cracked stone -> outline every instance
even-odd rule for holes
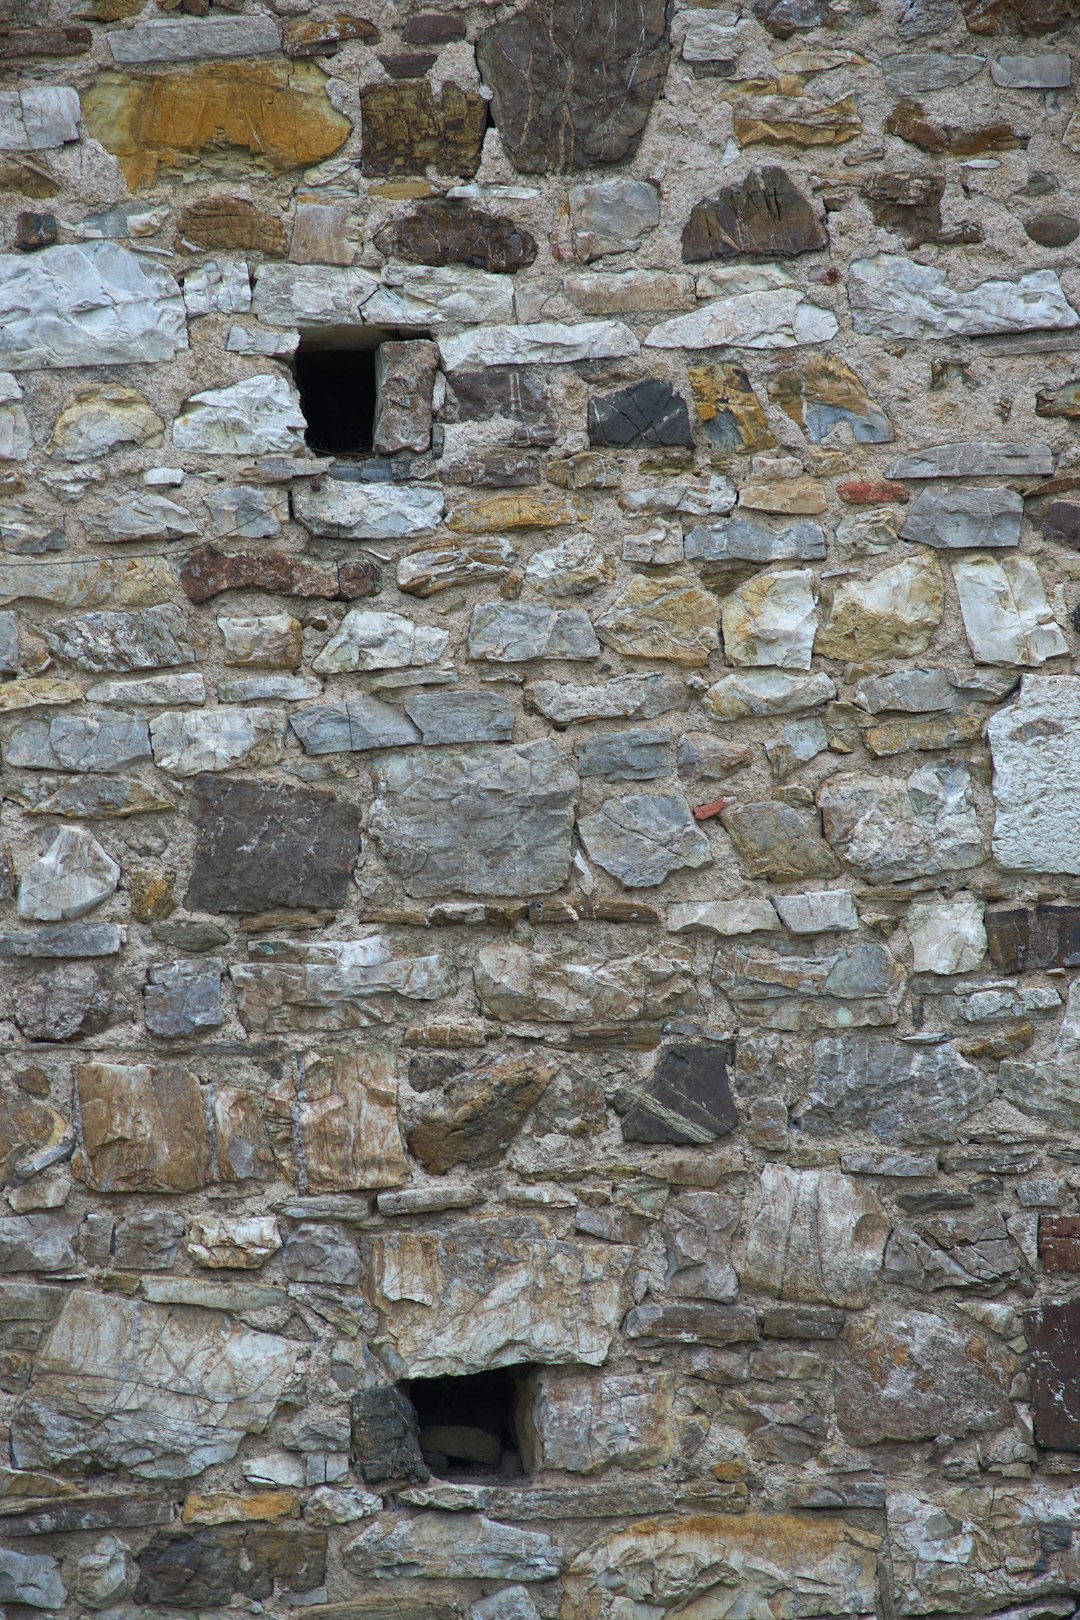
[[[1011,556],[1000,559],[977,555],[954,560],[952,568],[968,643],[975,661],[984,664],[1008,664],[1031,668],[1068,652],[1068,644],[1048,602],[1036,562],[1025,556]]]
[[[626,887],[639,888],[661,884],[671,872],[687,867],[696,869],[711,862],[712,856],[709,840],[694,821],[684,800],[677,795],[626,794],[607,800],[595,814],[579,819],[578,830],[588,856]]]
[[[62,827],[44,855],[26,868],[21,877],[18,890],[18,913],[21,918],[45,922],[72,921],[87,914],[115,892],[120,878],[120,867],[91,835],[81,828]]]
[[[740,256],[791,256],[828,247],[828,234],[818,212],[781,167],[773,165],[751,170],[742,183],[724,188],[715,202],[703,201],[694,207],[682,236],[682,256],[685,263],[694,263]]]
[[[922,765],[906,779],[860,775],[828,779],[817,794],[826,839],[843,860],[868,881],[889,882],[971,868],[984,859],[983,844],[973,801],[970,776],[966,765],[948,762]]]

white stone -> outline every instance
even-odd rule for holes
[[[281,758],[286,724],[284,713],[271,709],[249,708],[192,712],[164,712],[150,720],[150,732],[155,761],[159,768],[177,776],[190,776],[202,771],[219,771],[241,763],[252,765],[273,765]]]
[[[361,269],[286,263],[264,263],[256,269],[253,313],[269,326],[290,328],[318,326],[355,326],[361,322],[360,307],[379,286],[376,277]]]
[[[690,62],[711,62],[731,57],[736,52],[735,35],[739,20],[739,13],[730,11],[695,8],[684,13],[688,23],[682,47],[683,59]]]
[[[29,456],[33,443],[28,421],[22,402],[22,391],[12,373],[0,373],[0,459],[7,460],[24,461]]]
[[[978,554],[954,561],[952,566],[968,642],[976,662],[987,664],[1012,664],[1031,668],[1068,651],[1067,641],[1051,610],[1036,564],[1027,556],[996,557]]]
[[[772,896],[772,903],[785,926],[794,934],[803,935],[841,931],[857,931],[859,924],[858,914],[850,890],[838,889]]]
[[[670,933],[705,932],[727,937],[759,932],[778,931],[780,925],[775,912],[767,899],[755,897],[745,897],[730,901],[692,902],[674,905],[668,910],[668,929]]]
[[[908,910],[907,925],[913,952],[914,971],[946,975],[970,972],[978,967],[986,952],[987,940],[983,920],[984,905],[972,895],[959,895],[955,899],[913,904]]]
[[[188,346],[182,293],[172,275],[160,265],[111,241],[54,246],[29,255],[0,255],[0,360],[14,370],[168,361]]]
[[[190,1219],[185,1247],[197,1264],[210,1269],[256,1269],[282,1248],[277,1222],[273,1215],[229,1215],[203,1214]]]
[[[206,697],[205,681],[201,671],[148,677],[129,681],[109,680],[93,684],[85,693],[86,702],[110,705],[158,706],[182,703],[203,704]]]
[[[312,667],[316,672],[335,674],[360,670],[389,669],[434,664],[444,655],[449,642],[449,632],[439,628],[419,625],[401,615],[358,609],[348,611],[338,630],[313,661]]]
[[[277,27],[270,17],[258,15],[245,17],[173,18],[141,22],[128,29],[111,28],[107,36],[114,61],[121,63],[166,62],[259,55],[279,52],[281,42]]]
[[[216,455],[259,455],[294,452],[302,448],[307,424],[300,408],[299,395],[292,380],[280,375],[260,374],[228,386],[195,394],[186,400],[173,424],[173,443],[177,449]]]
[[[1064,53],[1033,55],[1003,55],[991,60],[991,76],[994,83],[1003,87],[1015,89],[1054,89],[1067,87],[1071,81],[1071,57]]]
[[[291,359],[299,345],[300,333],[296,328],[278,329],[253,327],[233,326],[228,331],[225,347],[227,352],[265,357]]]
[[[737,492],[731,480],[722,474],[713,473],[705,481],[693,483],[683,482],[655,486],[649,489],[625,491],[619,495],[619,505],[625,511],[640,515],[720,516],[729,513],[736,504]]]
[[[295,516],[313,535],[326,538],[357,540],[393,540],[425,535],[435,531],[445,511],[442,488],[388,483],[360,483],[324,478],[317,490],[306,484],[295,496]]]
[[[809,670],[817,624],[813,587],[813,576],[810,570],[787,570],[769,574],[757,574],[721,601],[721,612],[725,655],[729,662],[741,666],[768,666],[787,669]]]
[[[704,704],[720,720],[735,720],[754,716],[802,714],[820,706],[837,695],[835,684],[822,670],[807,675],[791,674],[779,669],[751,669],[724,676],[703,695]]]
[[[948,285],[945,272],[892,253],[852,262],[848,276],[848,292],[855,332],[916,339],[933,339],[1030,330],[1071,328],[1080,324],[1080,318],[1067,301],[1054,271],[1033,271],[1014,281],[994,280],[980,283],[969,291],[958,291]]]
[[[115,384],[91,385],[77,390],[68,398],[56,421],[48,449],[49,454],[73,462],[91,460],[120,446],[133,445],[160,444],[163,436],[163,423],[142,395],[131,389]],[[149,475],[144,475],[144,482],[151,482]]]
[[[0,150],[33,151],[55,149],[79,140],[78,124],[81,114],[79,95],[74,88],[59,86],[39,86],[27,85],[24,89],[0,92]]]
[[[544,323],[483,328],[439,339],[439,348],[445,369],[507,365],[570,363],[583,360],[626,357],[639,353],[639,342],[628,326],[618,321],[595,321],[576,324]]]
[[[19,884],[18,913],[21,918],[45,922],[71,921],[85,915],[115,892],[122,871],[91,834],[81,828],[64,826],[58,833],[45,854],[26,869]]]
[[[792,288],[742,294],[722,299],[691,312],[660,323],[651,329],[644,341],[647,347],[698,349],[732,346],[759,349],[789,348],[805,343],[826,342],[836,335],[839,327],[830,312],[803,301],[805,296],[800,290]]]
[[[568,537],[552,548],[534,552],[525,570],[525,582],[544,596],[574,596],[587,594],[614,579],[614,565],[601,546],[586,533]],[[673,562],[681,561],[681,554],[671,557]]]
[[[175,540],[197,536],[201,530],[188,511],[165,496],[148,493],[139,493],[121,497],[98,515],[89,514],[85,520],[88,537],[100,543],[119,543],[137,540]]]
[[[995,809],[993,852],[1000,864],[1010,870],[1080,874],[1080,676],[1024,676],[1018,701],[997,710],[986,727],[993,759],[993,789]]]
[[[512,322],[514,318],[513,277],[459,266],[393,266],[384,270],[381,283],[361,305],[361,318],[366,324],[395,327],[420,326],[426,328],[447,324],[476,324],[495,325]]]
[[[234,259],[221,261],[209,260],[184,275],[183,295],[188,317],[216,313],[245,313],[251,306],[251,286],[246,262]]]
[[[867,1305],[880,1270],[891,1223],[870,1189],[835,1171],[814,1169],[800,1170],[769,1163],[762,1169],[759,1204],[748,1235],[745,1263],[740,1270],[740,1282],[785,1300],[858,1308]]]
[[[738,295],[792,288],[795,284],[790,273],[780,264],[719,264],[702,271],[695,279],[696,296],[700,299],[728,298]]]

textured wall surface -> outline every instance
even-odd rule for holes
[[[1077,0],[757,0],[688,9],[658,0],[557,0],[349,10],[290,0],[3,0],[0,68],[0,1606],[145,1619],[231,1611],[342,1620],[746,1620],[993,1614],[1062,1620],[1080,1597],[1080,678],[1080,123],[1073,84]]]

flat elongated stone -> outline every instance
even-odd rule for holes
[[[1049,475],[1053,469],[1053,457],[1049,446],[1043,444],[977,440],[943,443],[904,456],[887,468],[886,477],[899,479],[956,478],[983,476],[1021,477]]]
[[[1025,667],[1036,667],[1068,651],[1067,642],[1049,604],[1037,566],[1029,557],[1017,555],[999,559],[983,555],[975,555],[954,561],[952,567],[968,642],[976,662],[984,664],[1010,664]]]
[[[275,907],[310,907],[335,910],[342,906],[360,846],[358,811],[324,791],[266,782],[221,779],[199,774],[193,785],[195,815],[198,834],[196,859],[185,902],[193,910],[258,912]]]
[[[963,1058],[950,1043],[923,1046],[903,1043],[882,1036],[850,1035],[827,1036],[813,1045],[813,1067],[806,1102],[798,1110],[802,1127],[811,1135],[822,1136],[838,1131],[868,1130],[882,1142],[913,1145],[954,1141],[964,1121],[989,1101],[994,1089],[993,1079]]]
[[[648,780],[670,774],[672,732],[668,727],[633,727],[626,730],[613,732],[592,732],[578,743],[576,755],[579,776],[601,776],[606,780]]]
[[[901,539],[932,546],[937,549],[997,548],[1018,546],[1024,507],[1023,498],[1011,489],[954,487],[945,491],[924,490],[912,505],[901,531]]]
[[[49,247],[30,256],[5,256],[0,264],[0,363],[14,371],[31,368],[85,366],[171,360],[188,346],[183,298],[173,276],[159,264],[110,241]]]
[[[430,265],[460,264],[492,272],[512,272],[526,267],[536,259],[537,245],[532,235],[509,218],[491,215],[464,202],[440,200],[424,204],[415,214],[391,221],[375,234],[375,245],[389,257]]]
[[[473,611],[468,633],[468,656],[472,659],[500,663],[515,663],[539,658],[577,660],[588,660],[600,655],[600,646],[588,615],[581,609],[551,609],[541,604],[524,603],[512,604],[479,604]]]
[[[836,695],[835,683],[822,670],[806,675],[771,669],[749,669],[720,678],[704,695],[704,704],[718,720],[733,721],[753,716],[805,714],[820,706]]]
[[[857,931],[859,924],[858,914],[850,891],[843,889],[833,889],[793,894],[772,896],[772,903],[784,925],[792,932],[799,935],[844,931]]]
[[[0,932],[0,960],[39,959],[72,959],[118,955],[125,938],[123,931],[114,923],[89,923],[69,925],[42,925],[32,930],[8,931]]]
[[[830,147],[846,143],[860,135],[862,125],[855,96],[845,96],[833,103],[813,104],[799,96],[764,95],[759,97],[738,97],[733,106],[733,136],[744,148],[754,144],[789,145],[797,148]]]
[[[416,547],[398,560],[396,575],[398,588],[408,594],[427,597],[457,586],[486,582],[496,582],[508,577],[517,555],[509,541],[500,536],[489,538],[479,538],[455,544],[446,543]]]
[[[195,655],[182,611],[172,604],[128,612],[94,612],[40,626],[40,632],[53,655],[62,662],[83,670],[123,672],[171,667],[195,662]]]
[[[1054,89],[1067,87],[1071,81],[1071,58],[1065,53],[1034,55],[1002,55],[994,58],[990,63],[991,77],[995,84],[1012,89]]]
[[[967,768],[959,763],[924,764],[906,779],[857,775],[829,779],[817,794],[826,837],[832,847],[853,869],[873,882],[886,882],[968,868],[981,862],[984,852]]]
[[[685,867],[698,868],[711,862],[712,856],[708,839],[694,821],[684,800],[678,795],[626,794],[607,800],[595,814],[578,819],[578,830],[588,856],[626,886],[635,888],[659,885],[673,871]]]
[[[869,1190],[835,1171],[795,1170],[782,1165],[767,1165],[762,1169],[760,1195],[747,1240],[746,1259],[739,1278],[743,1283],[784,1300],[858,1308],[868,1304],[881,1267],[890,1223],[881,1205]]]
[[[514,166],[525,173],[558,172],[620,162],[634,156],[654,99],[661,89],[669,55],[665,10],[660,0],[617,0],[602,8],[583,0],[530,0],[524,8],[480,33],[476,59],[485,82],[492,89],[492,117]]]
[[[526,704],[560,727],[577,721],[599,719],[650,719],[686,707],[688,696],[681,680],[658,674],[640,676],[620,676],[600,686],[580,686],[545,680],[530,682],[525,689]]]
[[[419,1571],[428,1578],[546,1581],[558,1575],[564,1560],[558,1545],[543,1532],[511,1527],[476,1514],[429,1512],[409,1519],[397,1514],[380,1518],[343,1548],[344,1566],[356,1575],[398,1581]]]
[[[356,267],[341,268],[325,266],[263,263],[256,269],[252,311],[262,323],[283,328],[332,326],[358,322],[363,305],[377,289],[378,281],[372,274]]]
[[[803,343],[825,342],[835,336],[839,327],[831,313],[805,301],[805,295],[797,287],[739,294],[704,306],[688,314],[676,316],[653,327],[644,340],[647,347],[678,348],[694,350],[727,346],[761,349],[791,348]]]
[[[695,206],[682,236],[682,255],[684,262],[691,263],[749,255],[757,256],[794,255],[828,246],[828,232],[814,207],[782,168],[772,165],[752,170],[741,184],[724,188],[715,202],[704,201]]]
[[[851,944],[826,955],[807,957],[780,956],[741,948],[719,953],[712,978],[730,997],[744,1024],[791,1031],[845,1028],[896,1023],[903,980],[896,963],[882,946]]]
[[[945,272],[893,254],[884,253],[852,262],[848,275],[848,292],[855,332],[922,340],[995,333],[1069,329],[1080,324],[1080,318],[1067,302],[1054,271],[1033,271],[1014,281],[987,281],[963,293],[948,286]]]
[[[694,1003],[691,948],[680,942],[668,942],[653,955],[599,957],[579,948],[569,960],[566,951],[552,953],[540,948],[531,951],[515,945],[484,946],[477,952],[474,980],[482,1006],[490,1016],[509,1021],[536,1020],[560,1023],[610,1023],[663,1016]]]
[[[951,88],[967,82],[978,74],[986,64],[986,58],[978,55],[949,55],[939,52],[922,53],[899,53],[886,56],[881,64],[887,90],[894,96],[910,97]]]
[[[309,561],[303,557],[285,553],[265,552],[226,553],[210,542],[188,552],[179,572],[179,583],[190,601],[201,603],[232,589],[250,589],[304,598],[343,598],[351,600],[370,595],[377,589],[379,576],[376,566],[366,559],[336,565]],[[0,564],[0,585],[4,576]]]
[[[891,674],[870,677],[860,682],[855,690],[855,703],[873,714],[891,711],[912,714],[966,709],[973,701],[997,702],[1007,694],[1016,683],[1017,677],[1010,671],[977,670],[955,667],[901,669]]]
[[[720,564],[746,562],[757,565],[773,562],[823,560],[826,554],[825,533],[818,524],[801,519],[776,530],[761,518],[733,516],[712,524],[698,525],[688,531],[684,540],[684,552],[687,559],[710,564]]]
[[[441,489],[389,484],[356,484],[338,479],[325,479],[316,490],[307,486],[296,496],[296,516],[313,535],[339,539],[391,540],[429,534],[436,529],[445,509]]]
[[[278,710],[248,708],[196,712],[166,711],[154,716],[149,725],[155,761],[159,768],[177,776],[192,776],[202,771],[225,770],[237,765],[273,765],[280,759],[284,740],[285,718]]]
[[[420,741],[419,730],[400,708],[376,698],[363,695],[347,699],[342,703],[314,704],[306,706],[290,716],[290,725],[307,754],[316,755],[341,752],[365,751],[377,748],[401,747]]]
[[[547,322],[484,328],[438,339],[439,348],[445,369],[452,371],[468,367],[569,363],[584,360],[620,357],[637,354],[639,342],[628,326],[616,321],[596,321],[571,325]]]
[[[440,745],[470,742],[500,742],[512,740],[515,715],[511,700],[503,694],[491,692],[448,692],[444,693],[419,693],[405,697],[403,707],[418,730],[424,745]]]
[[[419,756],[412,753],[380,762],[376,779],[376,796],[369,813],[369,828],[385,860],[400,874],[410,895],[434,897],[457,893],[501,895],[554,893],[565,882],[570,866],[570,834],[579,780],[548,740],[479,750],[468,756]]]
[[[72,1464],[108,1469],[122,1466],[139,1478],[187,1478],[234,1456],[245,1433],[261,1432],[269,1422],[295,1368],[300,1347],[277,1335],[255,1332],[194,1308],[174,1310],[86,1290],[71,1291],[38,1359],[30,1390],[18,1409],[13,1428],[13,1447],[20,1467]]]
[[[272,19],[266,16],[201,18],[193,17],[159,19],[135,24],[131,29],[110,31],[108,38],[113,61],[121,63],[168,62],[233,57],[244,57],[277,52],[280,48],[280,34]]]
[[[231,965],[230,971],[242,1023],[249,1031],[271,1034],[300,1030],[347,1030],[366,1028],[397,1016],[390,998],[399,996],[409,1001],[435,1000],[449,992],[453,984],[440,955],[414,956],[397,953],[387,938],[373,936],[362,939],[327,941],[320,944],[275,940],[265,955],[271,959]]]
[[[995,712],[986,727],[993,757],[995,818],[993,841],[994,856],[1006,869],[1072,873],[1080,864],[1080,856],[1072,828],[1072,809],[1078,767],[1071,741],[1080,706],[1080,681],[1075,677],[1023,677],[1019,701]]]

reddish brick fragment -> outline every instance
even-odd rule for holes
[[[709,819],[719,814],[731,801],[726,798],[718,798],[693,808],[693,815],[696,820],[703,821]]]
[[[1045,1270],[1059,1272],[1080,1273],[1080,1216],[1060,1215],[1043,1215],[1039,1217],[1038,1238],[1039,1258]]]
[[[296,556],[280,553],[226,553],[212,543],[206,543],[189,553],[180,569],[180,584],[191,602],[200,603],[232,589],[256,589],[271,593],[304,598],[352,599],[373,594],[379,587],[379,574],[375,565],[367,561],[342,564],[311,562]]]
[[[905,486],[897,482],[888,480],[851,480],[837,486],[837,493],[842,502],[851,505],[875,505],[896,502],[908,502],[909,495]]]

